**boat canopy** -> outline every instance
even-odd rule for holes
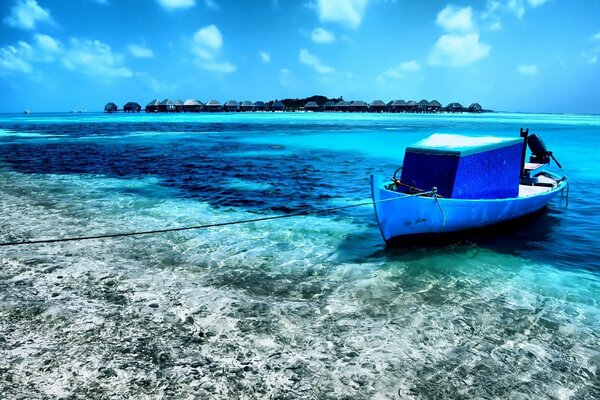
[[[425,154],[435,154],[454,155],[460,157],[488,151],[514,145],[523,145],[523,138],[517,138],[490,136],[468,136],[457,134],[436,133],[406,148],[406,150],[410,152]]]
[[[430,136],[406,148],[401,176],[401,181],[408,185],[421,190],[430,190],[435,186],[441,196],[448,198],[471,199],[488,199],[513,198],[518,196],[521,169],[522,153],[524,142],[522,138],[510,138],[490,136],[466,136],[454,134],[442,134],[438,133]]]

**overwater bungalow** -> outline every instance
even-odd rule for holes
[[[178,112],[183,112],[184,106],[184,102],[181,100],[176,100],[175,102],[174,100],[175,106],[175,111]]]
[[[472,113],[481,113],[482,111],[482,106],[478,103],[473,103],[468,107],[468,111]]]
[[[105,105],[104,110],[105,113],[109,113],[118,112],[118,107],[115,103],[111,102],[110,102]]]
[[[353,101],[350,105],[350,111],[355,112],[367,112],[368,110],[368,105],[365,101],[359,100],[355,100],[357,101]]]
[[[156,99],[154,99],[146,105],[145,110],[147,112],[153,112],[155,113],[159,111],[160,102]]]
[[[441,103],[436,100],[432,100],[429,104],[429,109],[430,107],[431,112],[439,112],[442,108],[443,107]]]
[[[387,105],[381,100],[374,100],[369,106],[369,110],[373,112],[383,112],[387,111]]]
[[[396,113],[401,112],[406,112],[407,110],[407,102],[401,99],[396,99],[398,100],[394,100],[391,106],[391,111]]]
[[[222,105],[219,101],[212,99],[214,100],[209,100],[205,105],[205,109],[210,112],[218,112],[222,111]]]
[[[319,104],[314,101],[309,101],[304,105],[304,109],[307,111],[313,111],[313,112],[317,111],[321,111],[321,106],[319,106]]]
[[[346,101],[342,100],[336,104],[336,107],[337,111],[346,112],[350,111],[350,103]]]
[[[203,106],[202,102],[196,99],[187,99],[187,100],[183,102],[183,111],[186,112],[198,112],[202,111]]]
[[[429,112],[430,112],[430,103],[428,100],[424,99],[423,99],[417,103],[417,111],[422,113]]]
[[[323,110],[327,112],[330,112],[335,111],[336,107],[336,103],[333,101],[329,100],[323,104]]]
[[[417,102],[413,100],[410,100],[406,102],[406,111],[409,112],[417,112],[418,108],[418,106]]]
[[[161,112],[174,112],[176,111],[176,107],[175,102],[167,98],[160,102],[158,110]]]
[[[250,101],[243,101],[240,106],[240,110],[244,112],[253,111],[254,111],[255,107],[253,103]]]
[[[240,105],[238,101],[234,100],[230,100],[226,102],[224,106],[224,111],[231,112],[235,112],[239,111],[240,107]]]
[[[449,104],[445,107],[445,111],[448,112],[454,113],[465,112],[466,110],[461,104],[457,102],[454,102]]]
[[[127,102],[123,107],[123,111],[126,112],[138,112],[138,114],[141,110],[141,105],[135,102]]]
[[[267,109],[267,104],[263,101],[256,101],[254,104],[254,111],[266,111]]]
[[[286,110],[286,106],[280,101],[277,100],[272,103],[270,108],[272,112],[273,111],[284,111]]]

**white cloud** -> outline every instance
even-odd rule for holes
[[[133,77],[133,72],[123,64],[123,55],[113,53],[109,46],[99,41],[82,40],[71,38],[68,46],[48,35],[35,34],[31,45],[23,41],[19,42],[17,47],[11,46],[0,49],[0,72],[17,71],[28,73],[33,72],[35,63],[51,63],[61,59],[64,68],[90,75],[104,77]]]
[[[236,66],[230,62],[219,60],[218,58],[220,51],[223,46],[223,38],[219,29],[213,24],[199,29],[194,35],[193,39],[192,52],[198,57],[197,62],[200,67],[208,71],[228,74],[233,72],[236,70]]]
[[[90,75],[105,77],[129,77],[133,76],[133,72],[128,68],[123,65],[123,55],[112,52],[110,46],[97,40],[81,40],[72,38],[70,42],[70,46],[67,50],[62,60],[64,66],[68,69],[84,73]]]
[[[470,64],[485,57],[489,54],[491,47],[479,41],[479,34],[475,33],[463,34],[450,34],[442,35],[437,41],[429,58],[429,63],[433,65],[441,65],[457,67],[470,65]]]
[[[157,0],[158,4],[164,8],[170,11],[172,10],[189,8],[195,6],[195,0]]]
[[[489,29],[492,31],[498,31],[502,30],[502,24],[500,21],[496,21],[491,24],[490,23]]]
[[[311,37],[314,42],[319,43],[331,43],[335,41],[335,37],[334,34],[322,28],[317,28],[312,31]]]
[[[200,63],[200,67],[208,71],[226,74],[232,73],[236,71],[236,66],[230,62],[224,61],[209,61]]]
[[[468,32],[474,30],[474,26],[472,18],[472,11],[471,7],[458,8],[452,5],[447,5],[444,9],[439,12],[436,19],[436,24],[442,27],[447,31],[453,32],[451,31]]]
[[[216,0],[205,0],[205,4],[207,8],[214,10],[218,10],[219,8],[219,6]]]
[[[528,0],[528,4],[529,3],[531,7],[537,7],[542,5],[548,0]]]
[[[19,50],[13,46],[7,46],[0,49],[0,76],[4,73],[14,71],[18,72],[29,73],[33,71],[32,67],[27,61],[23,59],[22,55]]]
[[[142,45],[132,44],[131,43],[128,47],[130,53],[133,57],[138,58],[153,58],[154,56],[154,52],[150,49]]]
[[[322,63],[319,58],[312,54],[306,49],[301,49],[299,53],[299,59],[301,63],[311,67],[316,71],[321,74],[326,74],[334,72],[334,68],[331,67]]]
[[[17,46],[7,46],[0,49],[0,72],[6,72],[11,71],[16,72],[31,73],[34,69],[31,63],[40,62],[52,62],[63,50],[62,44],[57,40],[48,35],[36,34],[33,38],[33,45],[23,41],[19,41]]]
[[[400,64],[400,68],[402,71],[409,72],[413,72],[418,71],[420,70],[420,66],[418,62],[414,60],[404,62]]]
[[[271,57],[269,53],[265,51],[261,51],[260,50],[259,55],[261,59],[264,63],[270,63],[271,59]]]
[[[593,41],[594,40],[600,41],[600,32],[597,33],[592,36]]]
[[[385,82],[388,78],[395,79],[402,79],[406,77],[406,73],[416,72],[420,70],[420,66],[418,62],[414,60],[404,62],[397,66],[389,68],[377,77],[378,82]]]
[[[223,44],[223,39],[220,30],[213,24],[200,29],[193,35],[193,52],[199,57],[203,59],[213,59],[221,48]]]
[[[523,0],[509,0],[507,4],[508,9],[510,10],[520,19],[522,18],[525,12],[525,6]]]
[[[37,34],[34,37],[33,46],[30,46],[26,43],[20,42],[21,45],[27,45],[27,56],[29,61],[50,62],[54,61],[64,50],[61,42],[47,35]]]
[[[499,0],[487,0],[486,5],[486,11],[481,15],[484,19],[489,17],[489,16],[494,14],[497,10],[499,10],[501,5],[501,1]]]
[[[519,65],[517,69],[519,73],[523,75],[534,76],[538,74],[539,70],[538,66],[536,65]]]
[[[341,23],[355,29],[360,25],[369,0],[317,0],[316,8],[320,21],[325,22],[330,22]]]
[[[523,18],[527,8],[526,5],[532,8],[536,8],[539,7],[547,2],[547,0],[506,0],[506,9],[514,13],[516,17],[520,19]],[[496,0],[488,0],[488,11],[489,9],[489,1],[494,1],[496,4]]]
[[[17,0],[16,5],[11,8],[11,14],[4,18],[4,22],[13,27],[29,30],[33,30],[38,22],[54,23],[49,11],[39,6],[36,0]]]
[[[57,53],[61,51],[61,43],[57,40],[48,35],[41,34],[37,34],[33,37],[38,48],[42,51],[48,53]]]

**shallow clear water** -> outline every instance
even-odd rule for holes
[[[600,397],[600,200],[600,116],[500,114],[464,115],[217,114],[213,115],[0,115],[0,241],[98,234],[221,222],[352,204],[369,198],[369,174],[390,174],[400,164],[405,146],[434,132],[518,135],[521,126],[540,134],[562,163],[571,183],[568,207],[563,196],[523,226],[445,246],[385,249],[370,206],[363,206],[334,213],[195,231],[116,239],[0,248],[0,392],[7,398],[199,397],[214,398],[556,398],[591,399]]]

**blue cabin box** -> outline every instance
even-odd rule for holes
[[[446,198],[467,199],[482,199],[513,198],[518,196],[522,157],[524,142],[522,138],[508,138],[488,136],[475,137],[452,134],[438,134],[430,136],[406,148],[401,178],[404,183],[426,191],[436,186],[439,194]]]

